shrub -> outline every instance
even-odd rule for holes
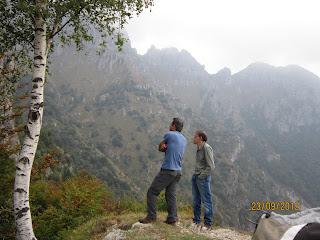
[[[36,235],[39,239],[63,239],[67,232],[85,222],[89,219],[93,217],[115,209],[115,203],[112,195],[100,180],[83,172],[63,182],[59,182],[39,180],[31,185],[31,205],[33,218],[34,228]]]
[[[117,210],[120,211],[138,212],[144,212],[146,209],[146,205],[144,201],[140,201],[137,199],[131,196],[127,195],[123,195],[119,200],[117,206]]]

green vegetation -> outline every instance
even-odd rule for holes
[[[2,239],[14,239],[14,218],[12,205],[13,203],[13,197],[12,199],[13,194],[14,174],[14,160],[9,158],[9,155],[2,148],[0,151],[0,161],[1,165],[0,170],[0,187],[1,191],[0,198],[0,235]]]
[[[145,202],[128,195],[124,195],[118,200],[109,189],[98,179],[84,172],[80,172],[72,175],[58,178],[54,177],[56,170],[61,171],[61,162],[55,159],[62,159],[64,158],[55,151],[51,151],[37,160],[34,167],[30,192],[31,205],[34,228],[37,237],[40,239],[60,240],[65,239],[96,239],[95,237],[108,232],[113,224],[120,223],[121,229],[130,228],[132,224],[145,215]],[[1,203],[1,214],[0,235],[7,240],[14,239],[14,221],[12,207],[12,189],[14,177],[14,162],[3,152],[1,152],[1,161],[4,167],[1,168],[0,177],[6,181],[1,181],[1,188],[3,192],[0,197]],[[156,225],[155,229],[152,231],[149,239],[154,239],[156,235],[167,236],[174,237],[171,239],[208,239],[204,237],[192,236],[178,233],[171,227],[161,223]],[[158,208],[161,218],[163,218],[166,210],[165,195],[161,193],[158,199]],[[179,208],[190,221],[191,211],[190,206],[180,204]],[[133,232],[129,232],[127,236],[131,239],[146,239],[141,235],[137,235]]]
[[[73,239],[87,239],[88,234],[91,235],[98,231],[100,222],[95,220],[106,218],[110,219],[123,214],[133,214],[136,216],[130,221],[137,221],[138,215],[145,216],[146,201],[140,201],[129,193],[123,194],[120,198],[115,196],[105,183],[93,176],[85,172],[81,171],[75,172],[70,164],[70,157],[61,149],[52,144],[52,136],[50,132],[44,129],[33,169],[30,190],[30,204],[32,213],[34,229],[36,236],[40,239],[60,240],[65,239],[70,239],[73,234],[79,236]],[[0,215],[1,216],[0,233],[3,239],[10,240],[15,238],[14,220],[12,206],[12,196],[14,177],[14,160],[10,159],[8,155],[5,151],[0,151],[0,158],[2,166],[0,172],[2,193],[0,197],[1,208]],[[166,211],[166,204],[163,192],[158,199],[158,211]],[[184,206],[180,204],[181,208],[191,213],[188,206]],[[83,225],[88,227],[81,230]]]
[[[104,238],[108,233],[112,231],[115,227],[123,231],[122,233],[127,239],[140,240],[163,239],[189,240],[193,239],[196,240],[200,240],[213,239],[202,235],[192,233],[191,231],[181,231],[180,226],[175,226],[167,225],[161,221],[165,221],[166,213],[160,212],[158,221],[151,226],[145,229],[131,229],[132,225],[137,222],[139,218],[143,217],[143,213],[131,213],[117,215],[111,215],[100,217],[93,219],[78,227],[78,228],[71,232],[68,239],[73,240],[99,240]],[[191,223],[191,216],[189,212],[179,212],[181,226],[182,225],[187,228]]]
[[[87,220],[104,212],[114,211],[116,206],[110,193],[102,182],[95,178],[85,173],[80,173],[62,182],[58,182],[39,180],[33,183],[31,187],[31,195],[30,195],[35,234],[41,239],[64,239],[68,232],[75,227],[87,221]]]
[[[80,235],[81,229],[87,227],[88,236],[97,236],[90,231],[102,232],[98,226],[104,227],[104,221],[98,219],[108,218],[118,213],[135,214],[134,221],[145,214],[145,194],[162,161],[163,155],[157,151],[157,146],[163,135],[172,116],[180,115],[185,119],[186,127],[183,132],[190,142],[184,159],[183,174],[178,189],[180,203],[191,203],[190,178],[193,170],[195,149],[191,142],[194,129],[203,128],[208,132],[209,143],[215,147],[217,159],[212,184],[216,214],[215,221],[219,224],[245,228],[252,227],[246,219],[251,202],[259,200],[286,200],[288,191],[300,193],[302,198],[313,206],[318,206],[320,192],[310,190],[315,183],[319,182],[320,176],[318,157],[320,153],[318,145],[320,137],[318,104],[310,104],[311,112],[317,115],[311,118],[306,108],[298,108],[296,104],[285,100],[287,96],[282,93],[281,86],[269,84],[281,90],[278,96],[269,86],[262,86],[258,79],[248,86],[244,84],[248,76],[233,75],[234,80],[225,85],[224,79],[203,79],[196,70],[193,77],[184,78],[187,66],[177,68],[176,63],[170,63],[172,74],[168,74],[168,68],[160,66],[169,62],[135,55],[127,44],[129,50],[116,57],[112,45],[104,57],[98,58],[91,54],[89,58],[81,54],[73,54],[69,48],[52,58],[55,75],[48,81],[44,128],[41,134],[39,157],[56,148],[61,152],[61,163],[54,168],[59,170],[43,174],[41,178],[33,181],[48,181],[62,188],[64,182],[77,176],[74,169],[84,169],[103,181],[108,186],[106,194],[113,192],[112,202],[114,210],[103,211],[102,216],[89,215],[90,222],[82,224],[80,217],[67,234],[76,232]],[[163,195],[160,195],[158,206],[164,212],[166,208]],[[283,75],[270,76],[270,81],[282,82]],[[259,89],[270,90],[270,95],[256,94]],[[241,151],[237,152],[238,144],[241,143]],[[61,62],[68,67],[61,69]],[[256,72],[253,77],[259,77],[260,73]],[[277,105],[281,101],[283,105]]]

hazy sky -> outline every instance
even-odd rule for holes
[[[126,29],[128,33],[133,47],[137,49],[138,53],[143,54],[153,45],[157,48],[175,47],[179,49],[186,49],[204,66],[209,73],[214,73],[224,67],[230,67],[233,74],[250,64],[257,61],[264,62],[277,66],[283,66],[291,64],[297,64],[315,73],[320,77],[320,0],[199,0],[195,1],[187,0],[154,0],[155,4],[151,12],[147,10],[138,17],[131,20]]]

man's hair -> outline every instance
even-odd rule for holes
[[[201,136],[202,141],[206,142],[207,140],[207,135],[204,131],[200,130],[197,130],[196,133],[200,138]]]
[[[181,132],[183,128],[183,120],[179,118],[173,118],[172,125],[173,123],[176,127],[176,131],[177,131]]]

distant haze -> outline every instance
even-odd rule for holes
[[[252,62],[263,62],[278,66],[283,66],[291,64],[297,64],[311,71],[320,76],[320,16],[319,12],[320,2],[316,0],[226,0],[202,0],[196,1],[184,0],[154,0],[155,4],[151,11],[145,11],[137,18],[132,19],[126,29],[128,33],[133,47],[137,49],[138,53],[143,54],[153,45],[157,48],[175,47],[179,49],[186,49],[204,66],[209,73],[215,73],[223,67],[229,67],[234,73],[244,68]]]

